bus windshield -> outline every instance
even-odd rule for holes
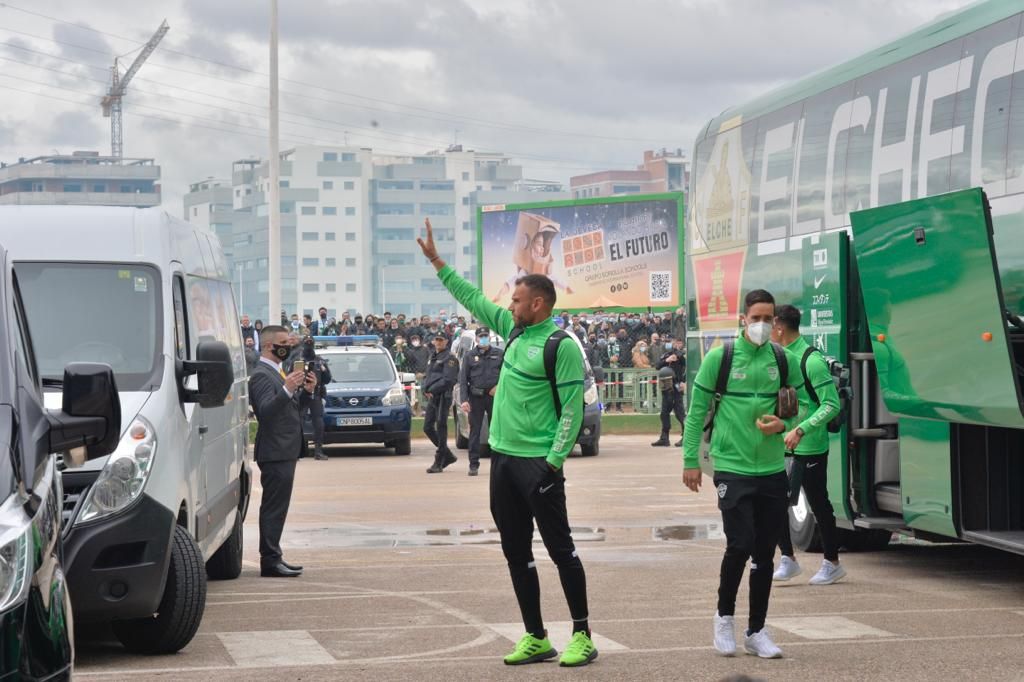
[[[15,265],[41,376],[45,379],[62,379],[65,365],[72,362],[95,362],[109,364],[114,371],[119,391],[155,390],[160,384],[160,332],[162,322],[159,273],[153,268],[134,264],[73,263],[63,262],[22,262]]]

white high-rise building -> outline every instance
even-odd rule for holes
[[[344,311],[422,315],[455,310],[455,302],[438,282],[432,267],[423,260],[415,237],[421,236],[425,217],[431,219],[440,254],[465,277],[476,279],[476,210],[480,196],[500,194],[505,202],[569,198],[557,183],[523,182],[521,169],[506,155],[465,151],[459,146],[422,155],[399,156],[374,154],[369,148],[308,146],[283,151],[280,175],[282,304],[288,314],[312,314],[324,305],[332,316]],[[235,161],[231,181],[233,215],[229,236],[217,231],[231,260],[240,299],[249,316],[270,323],[279,320],[267,308],[268,163],[258,160]],[[186,220],[211,220],[198,215],[204,211],[216,213],[209,202],[224,206],[223,191],[207,181],[193,184],[184,200]]]

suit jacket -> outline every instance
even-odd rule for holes
[[[284,389],[284,379],[266,363],[258,361],[252,370],[249,380],[249,399],[258,423],[255,447],[255,459],[257,463],[296,460],[307,448],[302,426],[301,411],[313,397],[302,386],[289,397]]]

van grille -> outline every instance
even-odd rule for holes
[[[337,409],[354,409],[368,407],[375,407],[381,405],[381,396],[328,396],[326,399],[326,407]],[[359,400],[357,404],[350,404],[351,399]]]
[[[79,508],[94,482],[99,476],[100,471],[65,471],[62,475],[63,498],[62,505],[62,534],[66,536],[70,531],[72,522],[77,515]]]

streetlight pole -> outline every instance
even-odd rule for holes
[[[269,204],[268,237],[268,277],[269,315],[271,321],[275,320],[281,308],[281,263],[279,178],[280,172],[279,127],[278,106],[279,102],[278,83],[278,0],[271,0],[270,68],[269,131],[269,146],[270,150],[268,188],[267,200]]]

